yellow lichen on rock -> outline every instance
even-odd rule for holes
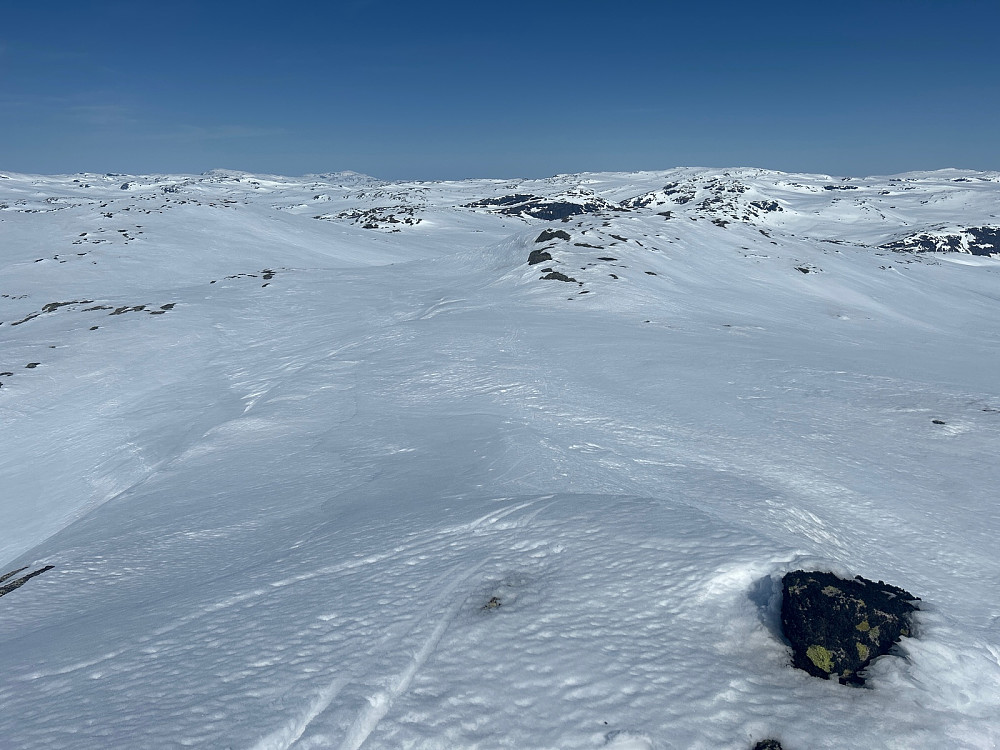
[[[858,641],[856,644],[859,658],[863,661],[865,661],[868,659],[870,651],[868,647],[864,644]]]
[[[815,666],[828,674],[833,672],[833,661],[832,656],[829,650],[819,645],[814,644],[808,647],[806,651],[806,655]]]
[[[870,630],[870,625],[867,619],[856,625],[856,629],[860,631],[865,632]]]

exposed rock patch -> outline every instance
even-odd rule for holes
[[[366,209],[362,208],[357,208],[341,212],[335,215],[327,214],[315,215],[313,219],[347,221],[366,229],[379,229],[392,228],[396,226],[414,226],[421,223],[422,219],[416,215],[418,206],[404,204],[391,206],[378,206]]]
[[[546,198],[529,194],[516,194],[484,199],[463,205],[464,208],[478,208],[487,209],[493,213],[539,219],[547,221],[566,220],[573,216],[608,211],[622,211],[622,207],[609,202],[591,193],[580,192],[576,194],[583,200],[577,202]]]
[[[577,282],[577,280],[562,273],[557,271],[551,271],[541,278],[544,280],[556,280],[566,282]]]
[[[951,252],[966,253],[979,256],[986,256],[1000,254],[1000,227],[982,226],[963,229],[956,233],[940,234],[924,232],[881,245],[880,248],[898,252]]]
[[[134,306],[122,306],[117,308],[112,312],[108,315],[120,315],[129,312],[139,312],[145,310],[146,305],[136,305]]]
[[[842,684],[863,685],[865,680],[861,673],[874,659],[889,652],[902,636],[909,636],[911,632],[910,614],[917,608],[911,602],[919,600],[904,590],[881,581],[876,583],[858,576],[851,580],[842,579],[832,573],[797,570],[784,575],[781,614],[782,631],[793,648],[793,665],[815,676],[826,678],[836,677]]]
[[[537,243],[547,242],[556,239],[561,239],[567,241],[571,240],[571,236],[566,232],[562,230],[551,230],[547,229],[542,231],[535,241]]]
[[[0,597],[5,595],[18,588],[32,578],[41,574],[53,568],[55,566],[49,565],[40,569],[15,579],[9,583],[0,586]],[[0,584],[21,572],[27,570],[27,566],[7,573],[0,576]]]

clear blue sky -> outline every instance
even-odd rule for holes
[[[1000,169],[1000,2],[957,0],[800,0],[793,2],[551,1],[497,3],[342,0],[323,2],[141,0],[94,2],[0,0],[0,169],[25,172],[199,172],[218,167],[289,174],[350,169],[388,178],[532,177],[577,171],[659,169],[682,165],[743,166],[860,175],[946,167]]]

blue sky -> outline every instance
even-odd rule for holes
[[[288,174],[350,169],[386,178],[540,177],[567,171],[660,169],[683,165],[743,166],[860,176],[948,166],[1000,170],[1000,64],[996,41],[1000,3],[967,1],[705,2],[402,2],[351,0],[316,2],[109,1],[86,2],[0,0],[0,169],[36,173],[107,172],[199,172],[219,167]]]

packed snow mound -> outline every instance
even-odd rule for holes
[[[685,169],[557,176],[545,179],[391,183],[343,173],[289,177],[224,170],[198,175],[4,175],[0,182],[0,590],[0,737],[16,748],[223,747],[287,750],[314,748],[747,748],[776,737],[787,750],[852,746],[990,748],[1000,743],[1000,652],[997,484],[1000,261],[993,252],[1000,185],[996,173],[949,171],[851,178],[742,169]],[[889,581],[923,599],[910,636],[864,669],[864,691],[798,671],[781,632],[782,577],[795,569]]]

